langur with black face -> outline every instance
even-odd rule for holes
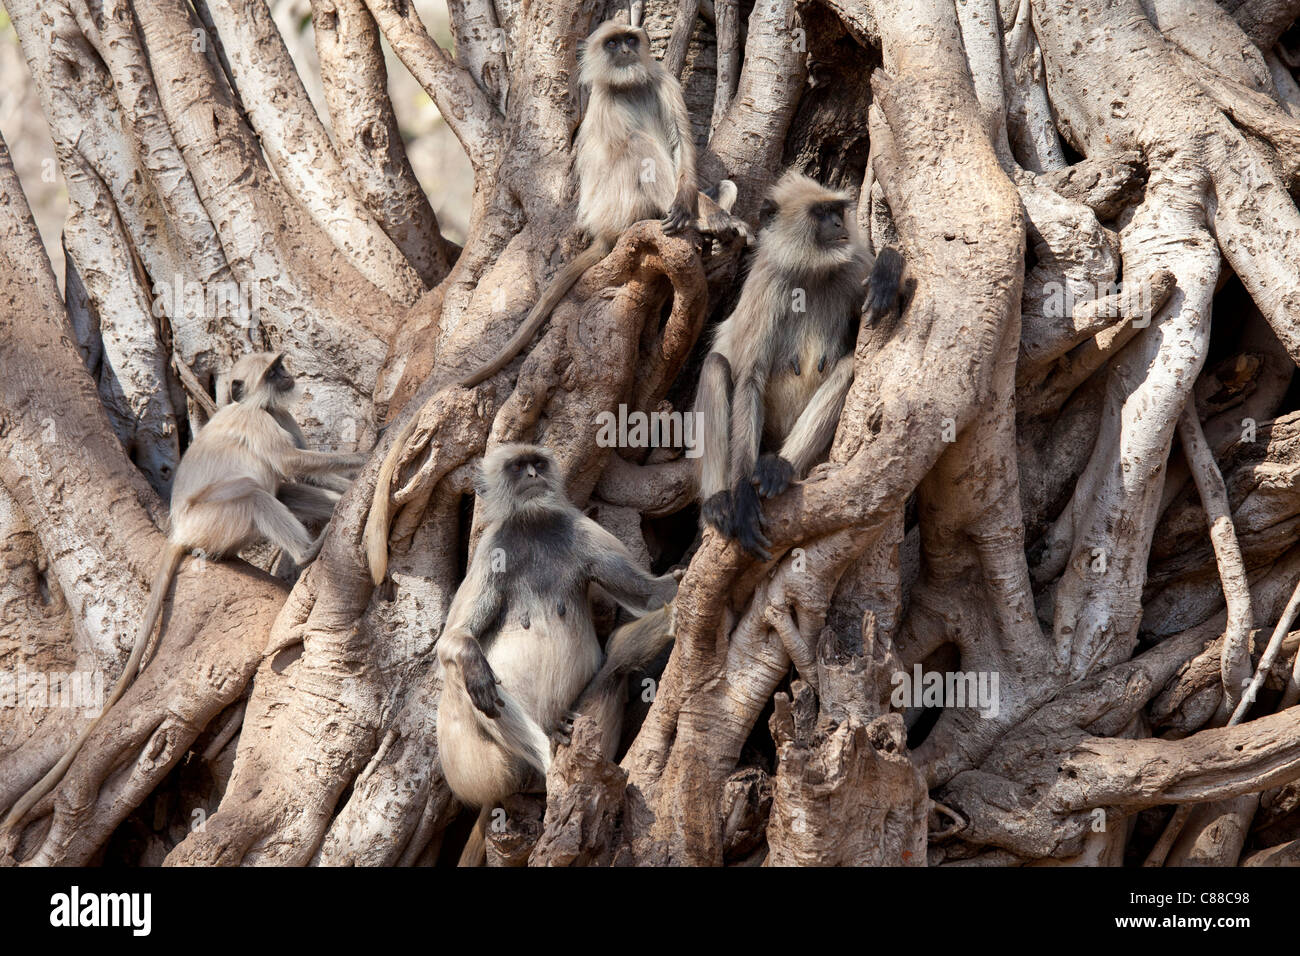
[[[638,221],[661,217],[664,232],[675,235],[694,222],[702,233],[749,236],[744,223],[728,215],[736,197],[735,184],[725,180],[720,184],[718,201],[697,191],[696,156],[691,125],[679,81],[651,54],[649,37],[642,28],[611,21],[601,24],[587,39],[581,60],[580,79],[591,90],[586,112],[577,134],[575,166],[578,182],[578,224],[592,239],[591,245],[555,277],[510,341],[496,357],[460,382],[465,387],[476,385],[500,371],[527,344],[566,293],[586,270],[608,255],[624,231]]]
[[[242,357],[231,371],[231,403],[219,409],[197,435],[178,465],[172,490],[169,533],[127,664],[95,721],[82,731],[60,761],[27,793],[16,802],[4,822],[5,830],[19,823],[29,810],[58,783],[85,741],[146,665],[145,651],[182,558],[189,551],[214,560],[236,552],[262,537],[281,548],[300,566],[309,563],[318,552],[324,533],[314,539],[294,511],[308,520],[328,521],[339,493],[307,482],[341,477],[363,464],[367,456],[304,450],[301,431],[289,411],[295,386],[280,354],[258,353]]]
[[[734,312],[720,325],[701,371],[695,409],[702,414],[703,442],[700,479],[701,520],[765,560],[770,543],[762,531],[759,498],[782,494],[792,479],[803,476],[829,449],[853,375],[853,351],[860,322],[871,324],[894,307],[903,262],[895,249],[884,248],[872,266],[870,254],[856,235],[847,194],[825,188],[808,177],[791,170],[771,190],[776,212],[760,234],[756,255]]]
[[[444,672],[437,731],[442,770],[451,790],[462,803],[482,808],[461,860],[462,866],[482,863],[487,820],[495,804],[524,787],[535,772],[544,780],[550,764],[552,736],[567,731],[571,707],[600,671],[607,679],[591,690],[597,699],[590,711],[605,726],[607,709],[620,706],[612,679],[649,660],[671,641],[670,615],[661,612],[652,624],[611,636],[603,670],[601,648],[592,623],[588,589],[593,583],[633,613],[655,612],[674,600],[678,584],[672,573],[657,577],[639,567],[620,541],[568,501],[554,457],[543,447],[515,444],[495,448],[481,463],[477,486],[483,530],[465,578],[453,600],[436,651]]]

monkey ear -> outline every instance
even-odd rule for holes
[[[242,380],[233,380],[230,385],[230,394],[231,400],[237,402],[242,399],[244,391],[244,384]]]
[[[778,206],[774,201],[769,198],[765,198],[760,205],[758,212],[758,219],[760,228],[765,227],[777,212]]]
[[[482,462],[475,467],[472,481],[474,490],[476,496],[481,498],[486,496],[489,492],[489,482],[483,467]]]

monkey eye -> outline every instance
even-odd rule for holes
[[[639,44],[639,40],[637,36],[633,35],[630,35],[625,38],[626,45],[631,49],[636,49]]]
[[[605,48],[612,51],[616,49],[618,45],[617,39],[611,39],[605,42]]]

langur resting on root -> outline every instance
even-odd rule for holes
[[[324,533],[314,539],[294,511],[311,521],[328,521],[339,492],[308,482],[339,479],[364,463],[366,455],[320,452],[302,449],[302,434],[288,410],[295,386],[280,354],[258,353],[242,357],[232,371],[231,403],[221,408],[199,432],[178,465],[172,490],[169,537],[162,551],[145,610],[126,666],[96,719],[78,735],[71,747],[48,773],[13,805],[4,823],[4,831],[18,825],[30,809],[60,782],[82,745],[148,662],[145,653],[176,571],[187,551],[215,560],[233,553],[263,537],[282,549],[301,567],[317,555]]]
[[[702,416],[704,447],[701,459],[700,492],[702,521],[739,542],[752,553],[766,560],[769,542],[762,532],[759,498],[782,494],[792,479],[803,476],[829,448],[853,374],[853,350],[860,322],[871,324],[892,308],[898,292],[903,260],[893,248],[884,248],[872,267],[869,252],[856,236],[848,197],[792,170],[780,179],[770,194],[777,210],[759,236],[755,259],[734,312],[719,326],[701,371],[695,408]]]
[[[477,486],[484,529],[465,578],[454,597],[436,649],[444,677],[438,716],[438,743],[444,777],[459,801],[482,809],[460,863],[474,866],[482,861],[486,823],[495,804],[524,787],[535,771],[543,780],[551,762],[552,736],[572,728],[570,709],[599,671],[600,678],[584,698],[584,705],[603,722],[614,723],[613,708],[621,704],[621,676],[652,659],[672,638],[671,617],[662,608],[674,599],[678,582],[673,574],[656,577],[638,566],[620,541],[568,501],[555,460],[544,447],[517,444],[501,446],[483,458]],[[588,589],[593,582],[634,614],[661,609],[661,613],[642,626],[631,625],[610,638],[605,661],[592,623]]]

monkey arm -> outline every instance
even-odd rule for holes
[[[716,493],[728,490],[730,470],[729,433],[731,428],[730,409],[732,386],[731,365],[722,353],[714,351],[706,356],[700,374],[695,410],[700,416],[703,439],[703,446],[700,465],[700,485],[701,497],[704,501]]]
[[[724,180],[721,184],[724,188],[717,201],[706,192],[699,192],[696,225],[698,231],[719,241],[726,241],[739,237],[744,239],[746,245],[751,245],[754,240],[753,236],[745,222],[731,214],[730,209],[736,198],[736,188],[730,181]]]
[[[588,577],[602,587],[613,599],[633,613],[644,614],[672,601],[677,591],[677,579],[671,574],[656,576],[638,565],[624,546],[615,536],[584,515],[579,528],[584,537]]]
[[[458,589],[449,609],[445,631],[449,634],[462,631],[477,644],[498,620],[506,605],[506,573],[492,569],[492,537],[484,534],[473,557],[466,577]],[[442,645],[440,640],[440,658]]]
[[[670,76],[669,81],[658,83],[659,96],[669,131],[673,159],[676,166],[676,190],[672,206],[663,222],[664,231],[673,234],[684,229],[698,218],[699,198],[694,141],[689,116],[679,84]]]
[[[758,460],[765,415],[763,396],[767,384],[765,375],[759,375],[755,370],[746,374],[742,373],[735,385],[731,405],[730,428],[730,471],[733,482],[748,481]]]
[[[343,473],[324,472],[311,476],[311,486],[323,489],[340,496],[348,491],[353,481],[353,476]]]
[[[362,454],[325,452],[303,449],[295,449],[285,455],[281,465],[287,474],[301,476],[340,471],[357,468],[365,464],[368,456]]]
[[[795,476],[802,477],[823,456],[833,440],[846,395],[852,383],[854,373],[853,354],[842,356],[831,373],[813,395],[796,421],[780,450],[780,457],[790,464]]]
[[[731,393],[732,387],[731,365],[722,353],[713,350],[706,357],[702,367],[694,410],[700,415],[703,442],[699,479],[701,514],[705,522],[727,536],[732,536],[730,481],[730,452],[729,445]]]
[[[731,432],[732,522],[734,536],[746,549],[764,560],[769,558],[767,550],[771,543],[761,531],[761,512],[757,491],[752,481],[758,459],[764,420],[763,394],[766,386],[766,376],[761,376],[756,372],[751,372],[738,380],[732,401]]]

